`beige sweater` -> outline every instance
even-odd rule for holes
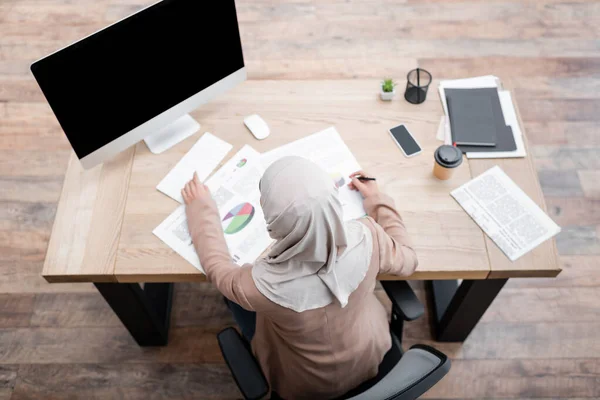
[[[395,209],[393,201],[388,195],[380,194],[366,199],[364,205],[369,217],[360,220],[371,230],[373,238],[373,249],[371,263],[366,277],[350,297],[348,305],[342,309],[337,302],[324,307],[299,313],[275,304],[258,291],[251,276],[252,265],[237,266],[232,262],[223,235],[216,205],[210,198],[196,200],[188,212],[192,237],[201,263],[209,279],[225,297],[247,309],[257,313],[255,335],[252,342],[252,348],[273,390],[286,399],[310,398],[315,399],[338,397],[366,380],[376,375],[379,363],[391,345],[387,316],[384,308],[374,295],[377,274],[384,273],[406,276],[412,274],[417,265],[416,255],[412,248],[401,218]]]

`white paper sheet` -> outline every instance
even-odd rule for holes
[[[314,162],[328,172],[339,188],[339,197],[343,207],[345,221],[363,217],[366,213],[363,206],[363,199],[358,192],[350,190],[347,185],[350,181],[349,175],[361,169],[359,164],[334,127],[330,127],[322,131],[287,144],[263,154],[262,163],[265,169],[275,161],[282,157],[292,155],[301,156]]]
[[[440,141],[444,142],[444,144],[451,145],[451,138],[449,129],[447,129],[447,116],[443,115],[440,120],[440,124],[439,124],[437,133],[436,134],[436,139]]]
[[[500,167],[495,166],[450,193],[454,198],[482,229],[513,262],[537,246],[560,232],[560,227],[545,214],[504,172]]]
[[[157,189],[180,203],[184,203],[181,195],[181,191],[187,182],[192,178],[194,171],[196,171],[200,180],[204,181],[219,164],[231,149],[232,145],[222,140],[208,132],[206,132],[181,159],[156,187]]]
[[[153,230],[153,234],[163,241],[177,253],[199,270],[204,273],[194,247],[189,233],[185,211],[185,205],[181,205],[172,213],[158,226]]]
[[[241,265],[254,262],[272,242],[267,231],[263,213],[260,204],[260,195],[258,184],[263,172],[260,156],[258,152],[249,146],[245,146],[206,182],[218,207],[227,244],[233,260],[236,264]],[[204,273],[188,232],[187,222],[185,214],[185,206],[180,206],[152,232],[194,266]]]

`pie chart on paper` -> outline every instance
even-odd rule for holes
[[[222,221],[222,227],[225,234],[234,234],[239,232],[245,228],[251,221],[254,215],[255,211],[254,207],[249,203],[243,203],[238,205],[229,211],[225,216]]]

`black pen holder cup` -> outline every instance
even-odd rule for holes
[[[409,103],[416,104],[420,104],[424,102],[427,94],[428,88],[432,80],[431,74],[427,71],[421,68],[417,68],[409,72],[407,76],[407,84],[405,92],[405,98]]]

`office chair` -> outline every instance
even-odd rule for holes
[[[390,324],[390,330],[392,337],[392,346],[380,364],[377,376],[359,385],[337,400],[408,400],[416,399],[432,387],[446,375],[450,368],[450,361],[444,354],[429,346],[423,345],[414,345],[408,351],[403,352],[401,344],[404,321],[411,321],[423,315],[424,308],[406,281],[382,281],[382,285],[392,303],[392,316]],[[248,400],[262,399],[269,391],[269,386],[257,360],[253,356],[250,345],[235,329],[230,327],[221,331],[217,336],[223,356],[243,397]],[[274,391],[270,399],[281,399]]]

